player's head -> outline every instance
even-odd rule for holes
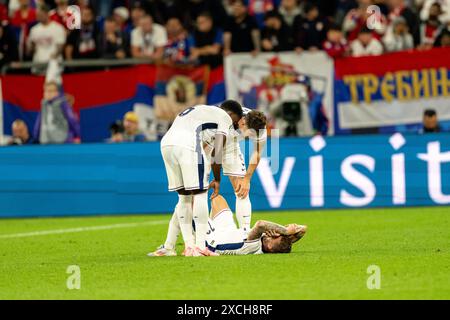
[[[253,136],[258,137],[261,133],[261,131],[266,129],[267,123],[267,118],[264,113],[259,111],[254,110],[250,112],[241,120],[240,124],[240,128],[242,132],[243,132],[245,136]]]
[[[239,128],[239,123],[243,116],[243,112],[242,107],[240,103],[234,100],[227,100],[221,104],[220,108],[227,112],[232,119],[235,130]]]
[[[280,253],[290,253],[292,250],[292,242],[289,237],[283,236],[275,237],[263,236],[262,240],[262,249],[264,253],[273,253],[271,254]]]

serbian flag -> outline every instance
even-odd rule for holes
[[[190,104],[195,104],[199,102],[213,104],[225,100],[225,88],[222,67],[212,70],[207,67],[185,68],[174,68],[166,66],[146,65],[138,66],[101,71],[66,74],[62,78],[65,93],[73,97],[73,109],[78,114],[80,121],[82,142],[102,142],[110,137],[109,127],[117,120],[121,120],[126,112],[135,111],[146,116],[140,119],[140,128],[149,139],[156,139],[161,136],[153,133],[158,126],[159,116],[170,125],[170,116],[176,114],[178,110]],[[25,120],[31,133],[41,106],[45,76],[25,75],[1,75],[3,98],[4,134],[11,135],[11,123],[17,119]],[[176,107],[177,111],[167,111],[169,106]]]

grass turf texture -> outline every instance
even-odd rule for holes
[[[0,220],[0,299],[450,299],[450,207],[432,208],[322,211],[306,212],[275,212],[254,215],[254,219],[265,219],[285,224],[294,222],[309,225],[308,234],[294,248],[293,253],[288,255],[230,256],[203,258],[147,258],[146,254],[164,241],[169,216],[141,216],[8,220]],[[6,234],[109,225],[125,223],[139,223],[129,227],[47,235],[38,235],[20,238],[4,238]],[[69,265],[79,265],[81,269],[81,290],[68,290],[66,286],[66,270]],[[381,290],[367,290],[367,267],[374,264],[381,268]],[[155,221],[154,225],[140,223]]]

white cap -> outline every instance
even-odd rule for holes
[[[122,6],[114,9],[114,15],[118,15],[119,16],[125,20],[128,20],[129,18],[129,12],[127,8]]]

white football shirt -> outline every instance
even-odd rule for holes
[[[220,134],[228,136],[233,127],[232,119],[224,110],[215,106],[202,105],[198,105],[187,109],[178,115],[171,127],[161,141],[161,146],[178,146],[197,151],[202,148],[203,132],[206,130],[214,134]]]

